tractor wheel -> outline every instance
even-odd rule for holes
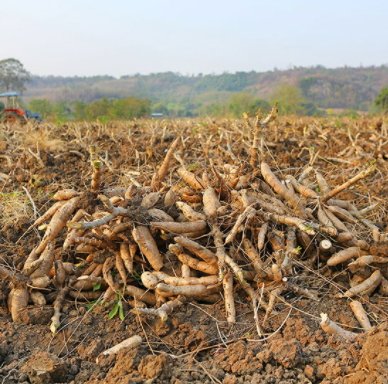
[[[11,113],[7,113],[4,117],[3,121],[6,123],[15,124],[19,124],[23,125],[27,123],[27,119],[25,117],[12,112]]]

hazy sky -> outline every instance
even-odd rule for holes
[[[173,0],[23,0],[11,1],[1,0],[0,13],[0,59],[11,57],[18,58],[33,74],[48,75],[84,75],[107,74],[118,76],[127,74],[172,71],[185,74],[202,73],[215,73],[253,70],[260,71],[270,70],[274,68],[285,69],[291,66],[304,66],[320,64],[330,67],[388,64],[388,0],[380,0]]]

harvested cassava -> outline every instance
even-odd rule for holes
[[[353,301],[351,303],[350,301],[350,306],[356,318],[365,331],[368,331],[372,328],[367,314],[364,309],[360,301]]]
[[[318,302],[320,291],[306,288],[302,281],[311,273],[325,273],[328,281],[341,275],[342,298],[372,295],[387,291],[386,276],[383,270],[387,263],[387,255],[371,253],[370,241],[374,238],[379,245],[387,236],[369,215],[376,207],[368,202],[368,207],[359,207],[344,197],[343,192],[356,183],[372,176],[376,166],[370,166],[335,187],[311,162],[301,171],[283,170],[281,162],[275,164],[265,152],[264,130],[277,114],[273,111],[265,119],[257,118],[251,133],[251,141],[245,149],[237,156],[229,142],[221,151],[226,157],[209,156],[204,143],[205,167],[199,166],[177,153],[181,143],[185,150],[185,139],[176,136],[165,154],[158,154],[161,164],[153,168],[153,174],[139,172],[139,178],[130,177],[131,184],[112,188],[112,183],[105,183],[102,162],[93,150],[91,154],[91,184],[89,190],[66,189],[55,192],[53,205],[35,221],[34,226],[46,225],[45,233],[26,258],[18,279],[5,270],[0,271],[13,285],[9,295],[9,310],[14,321],[24,321],[29,299],[35,306],[53,302],[54,312],[51,323],[52,333],[60,331],[62,307],[65,299],[99,300],[107,306],[124,299],[137,315],[157,316],[165,322],[175,308],[185,305],[190,300],[211,302],[224,299],[225,318],[228,323],[236,323],[240,311],[239,302],[250,302],[257,332],[262,335],[261,326],[270,322],[279,302],[286,301],[287,293]],[[324,315],[321,328],[330,333],[337,333],[348,339],[354,339],[354,334],[340,329]],[[358,301],[353,301],[351,307],[363,328],[369,329],[371,325]],[[176,170],[174,157],[181,165]],[[219,140],[223,146],[222,131]]]
[[[132,232],[133,239],[138,245],[141,251],[155,270],[160,270],[163,266],[163,261],[162,257],[154,240],[148,228],[144,226],[140,226],[134,228]]]
[[[325,332],[339,336],[339,337],[349,341],[353,341],[357,336],[357,334],[353,332],[348,331],[344,329],[330,319],[327,314],[323,313],[321,315],[321,324],[320,322],[321,327]]]
[[[24,310],[25,311],[28,304],[29,296],[26,286],[21,285],[16,287],[11,290],[8,299],[8,307],[11,314],[12,320],[15,322],[25,322],[23,315]]]
[[[361,295],[365,294],[368,295],[372,293],[380,284],[382,279],[382,275],[380,271],[381,270],[377,270],[371,274],[369,278],[366,279],[361,283],[355,286],[354,286],[348,290],[343,294],[343,297],[353,297],[357,295]]]
[[[138,347],[141,343],[142,342],[142,338],[140,336],[136,335],[125,340],[102,352],[101,355],[104,356],[114,355],[125,349],[128,350]],[[99,361],[99,356],[96,360],[97,364]]]

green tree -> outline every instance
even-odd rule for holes
[[[150,101],[145,99],[140,99],[132,97],[112,100],[105,98],[98,100],[88,104],[84,104],[78,101],[74,106],[75,112],[75,118],[80,119],[93,120],[98,119],[104,121],[119,119],[130,119],[144,116],[150,113]]]
[[[269,103],[264,100],[259,99],[254,97],[254,95],[244,92],[234,94],[230,97],[228,105],[228,109],[229,113],[235,117],[241,117],[244,112],[251,114],[255,114],[259,110],[264,112],[269,111],[270,107]]]
[[[87,118],[86,107],[87,109],[87,104],[81,101],[76,101],[73,103],[74,119],[77,120],[86,120]]]
[[[73,112],[70,106],[67,102],[62,101],[55,104],[53,114],[55,118],[56,121],[60,123],[70,120],[72,120],[73,116]]]
[[[200,106],[198,110],[199,115],[204,115],[217,117],[215,116],[223,116],[227,115],[227,105],[224,103],[211,103],[209,104],[205,104]]]
[[[305,101],[299,88],[288,84],[281,84],[275,91],[272,95],[271,100],[273,102],[277,102],[279,106],[279,110],[280,114],[303,114],[304,110],[303,103],[304,105]]]
[[[109,116],[118,119],[129,119],[137,117],[141,117],[149,114],[151,109],[149,100],[139,99],[132,97],[127,98],[114,100],[111,106]]]
[[[309,116],[323,116],[327,113],[325,111],[318,108],[314,103],[310,102],[303,102],[301,105],[301,110],[300,114],[306,115]]]
[[[85,109],[86,119],[89,120],[101,119],[101,118],[105,119],[109,118],[109,114],[110,106],[111,102],[108,99],[105,98],[98,100],[88,104]]]
[[[21,62],[13,58],[2,60],[0,62],[0,87],[7,91],[14,90],[22,92],[25,88],[25,83],[30,80],[30,73],[26,70]]]
[[[374,102],[374,103],[378,110],[384,113],[388,113],[388,87],[386,87],[382,89],[379,94],[376,98]]]
[[[29,108],[31,111],[39,113],[44,119],[51,117],[54,111],[54,106],[49,100],[45,99],[34,99],[29,102]]]
[[[170,115],[169,114],[169,111],[166,105],[162,102],[158,102],[154,104],[153,103],[151,110],[152,113],[161,113],[166,116]]]

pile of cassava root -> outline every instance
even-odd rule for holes
[[[248,160],[244,163],[231,155],[232,163],[220,165],[209,159],[210,166],[201,172],[192,172],[179,154],[180,136],[173,141],[162,163],[145,186],[134,182],[127,188],[105,188],[102,163],[98,160],[95,151],[91,151],[92,181],[89,191],[60,190],[53,196],[54,204],[32,225],[46,231],[40,242],[30,253],[20,272],[0,266],[0,274],[11,282],[9,308],[13,321],[29,323],[28,304],[41,305],[53,303],[54,312],[50,327],[53,334],[60,329],[62,303],[67,298],[109,304],[125,299],[138,316],[157,316],[164,322],[173,310],[189,300],[211,303],[224,299],[227,323],[236,323],[235,295],[245,295],[252,308],[257,331],[260,336],[267,319],[284,293],[290,291],[313,300],[319,300],[319,292],[299,285],[293,276],[314,270],[329,278],[333,271],[347,268],[349,272],[348,286],[338,287],[339,297],[350,298],[352,310],[363,328],[369,329],[371,325],[358,297],[371,295],[377,289],[381,295],[388,295],[388,283],[383,273],[388,260],[385,253],[387,236],[378,225],[364,217],[374,206],[356,207],[351,202],[337,198],[339,194],[376,170],[373,163],[341,185],[330,186],[320,172],[308,165],[295,176],[290,175],[278,176],[265,160],[263,135],[266,127],[276,116],[276,107],[266,118],[257,117],[252,127],[252,141]],[[353,338],[356,334],[340,328],[326,316],[322,314],[322,328],[328,332],[335,332],[346,338]]]

